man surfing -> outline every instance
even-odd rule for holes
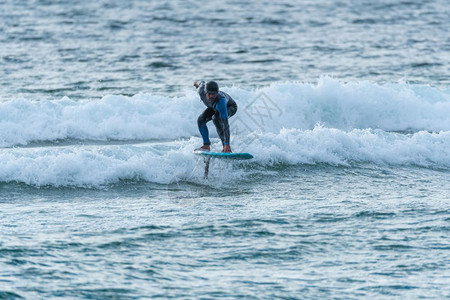
[[[199,130],[203,140],[203,146],[195,150],[210,151],[211,143],[209,139],[209,133],[207,123],[212,120],[215,126],[223,146],[222,152],[231,153],[232,151],[230,145],[230,132],[228,119],[236,113],[237,109],[237,105],[230,95],[222,91],[219,91],[219,87],[217,83],[213,81],[206,82],[202,81],[195,81],[194,83],[201,100],[205,105],[207,107],[199,117],[197,121]]]

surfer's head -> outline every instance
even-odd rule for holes
[[[209,100],[211,101],[215,99],[219,91],[219,87],[217,83],[213,81],[210,81],[206,83],[205,88],[206,95],[208,99]]]

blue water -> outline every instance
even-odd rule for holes
[[[450,297],[450,117],[450,34],[450,4],[446,1],[279,1],[273,2],[211,1],[207,3],[195,1],[40,1],[1,1],[0,10],[0,299],[144,299],[149,298],[350,299],[421,298],[442,299]],[[204,108],[191,84],[197,79],[214,80],[238,102],[239,111],[231,120],[233,150],[253,153],[255,158],[249,161],[212,161],[208,178],[204,178],[204,161],[191,151],[202,144],[195,121]],[[219,150],[220,143],[211,125],[213,149]]]

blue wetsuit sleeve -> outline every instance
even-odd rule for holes
[[[222,119],[224,120],[228,119],[227,108],[226,100],[225,97],[221,97],[218,102],[216,107],[219,112]]]

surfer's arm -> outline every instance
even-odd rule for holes
[[[194,82],[194,87],[198,88],[197,89],[197,93],[198,92],[200,96],[205,95],[206,97],[206,94],[204,90],[205,85],[205,81],[198,81]]]
[[[228,117],[227,106],[225,97],[221,97],[218,102],[216,108],[219,112],[222,119],[224,120],[228,119]]]
[[[205,81],[196,81],[194,84],[195,87],[197,87],[197,92],[199,95],[202,102],[208,107],[212,107],[211,104],[211,103],[207,98],[205,90]]]

